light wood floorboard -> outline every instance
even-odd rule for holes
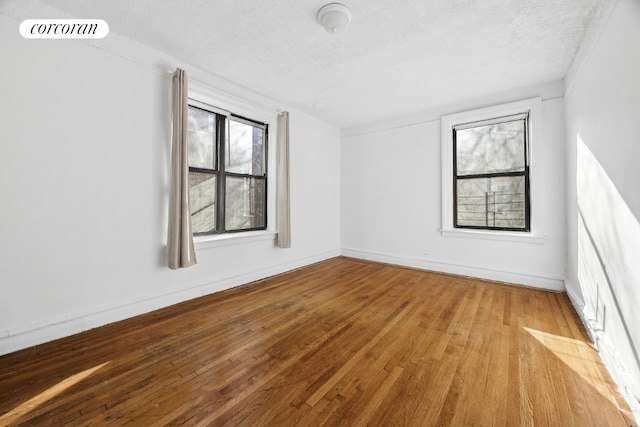
[[[446,426],[451,425],[510,426],[633,426],[634,420],[598,356],[566,295],[562,294],[340,257],[224,292],[217,293],[46,344],[0,357],[0,425],[157,426],[171,425],[288,426]]]

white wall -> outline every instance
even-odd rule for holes
[[[563,85],[555,82],[544,87],[527,89],[518,94],[510,94],[508,99],[498,96],[451,107],[446,111],[432,112],[420,120],[415,116],[390,121],[387,130],[379,123],[369,129],[359,128],[343,132],[342,159],[342,253],[351,256],[423,268],[559,290],[564,289],[565,246],[564,159],[563,141],[564,133],[564,104],[561,97]],[[547,99],[543,102],[541,130],[538,139],[532,142],[535,155],[532,165],[532,186],[537,186],[540,197],[535,201],[546,215],[531,219],[539,235],[546,236],[543,243],[528,243],[448,237],[441,236],[441,159],[440,116],[526,98],[544,94]]]
[[[587,52],[583,52],[584,59],[569,77],[566,98],[568,177],[568,270],[567,291],[582,316],[606,364],[634,409],[636,418],[640,419],[640,292],[640,134],[640,28],[640,3],[635,0],[618,0],[614,8]]]
[[[340,133],[337,128],[291,109],[291,151],[292,249],[276,249],[273,235],[221,245],[197,245],[198,265],[188,269],[173,272],[166,267],[165,257],[170,139],[170,72],[179,65],[203,82],[228,93],[246,96],[252,93],[167,56],[112,34],[104,42],[77,42],[66,40],[23,40],[18,32],[19,20],[0,14],[0,56],[3,64],[0,82],[0,206],[0,354],[77,332],[177,302],[262,278],[339,254]],[[287,105],[280,105],[258,95],[251,98],[287,110]],[[271,149],[275,148],[275,129],[271,130]]]

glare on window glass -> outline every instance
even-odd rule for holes
[[[230,120],[228,144],[226,151],[226,168],[227,172],[256,175],[260,175],[264,174],[264,129],[234,120]]]

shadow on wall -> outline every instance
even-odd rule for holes
[[[629,208],[604,169],[578,134],[577,139],[577,188],[578,210],[578,280],[585,302],[584,315],[599,350],[605,350],[613,358],[613,362],[624,378],[627,396],[634,396],[636,401],[631,404],[637,408],[640,400],[640,358],[638,352],[640,345],[640,223]]]

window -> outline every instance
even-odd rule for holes
[[[530,231],[529,172],[527,151],[528,131],[528,112],[512,116],[453,126],[453,154],[454,228],[460,228],[523,231]]]
[[[247,118],[235,115],[195,101],[189,101],[187,137],[189,174],[189,192],[192,227],[194,235],[218,234],[252,230],[263,230],[267,228],[267,125]]]
[[[542,101],[539,97],[527,100],[448,115],[441,117],[442,191],[442,236],[478,238],[544,243],[545,239],[536,227],[541,207],[535,203],[539,199],[534,172],[540,170],[539,164],[533,169],[535,142],[541,128]]]

